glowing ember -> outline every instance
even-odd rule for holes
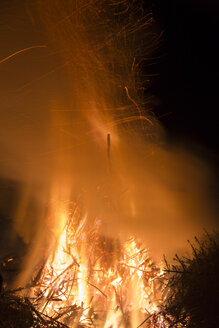
[[[34,305],[43,313],[71,327],[83,326],[88,327],[137,327],[144,318],[157,312],[157,302],[160,286],[159,278],[162,274],[162,270],[154,265],[148,255],[148,251],[144,249],[132,238],[123,243],[103,236],[99,232],[101,224],[101,220],[96,220],[94,227],[90,227],[85,217],[80,217],[80,210],[76,206],[73,214],[66,218],[64,226],[59,238],[55,252],[48,259],[42,271],[40,280],[34,290],[35,294]]]

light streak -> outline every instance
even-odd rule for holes
[[[36,46],[32,46],[25,48],[24,48],[13,53],[6,57],[1,60],[0,59],[0,64],[1,64],[16,56],[20,54],[28,51],[34,49],[41,48],[45,48],[48,46],[44,45],[34,45]]]

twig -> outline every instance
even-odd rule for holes
[[[107,298],[107,295],[96,286],[91,283],[88,281],[87,282],[88,284],[93,287],[97,289],[101,294]]]
[[[137,328],[141,327],[149,318],[153,316],[153,314],[150,314],[141,324],[137,326]]]

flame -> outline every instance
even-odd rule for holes
[[[148,250],[142,248],[140,242],[136,241],[133,237],[124,242],[119,240],[105,237],[100,233],[101,220],[97,218],[93,227],[90,227],[87,215],[81,216],[80,207],[76,205],[71,214],[61,216],[62,227],[55,250],[48,258],[36,287],[34,287],[34,305],[43,313],[71,327],[79,325],[83,327],[137,327],[146,315],[158,312],[158,296],[160,288],[159,278],[163,273],[162,268],[155,265],[149,256]]]

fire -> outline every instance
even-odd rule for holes
[[[34,304],[39,311],[71,327],[136,327],[143,321],[146,316],[155,314],[158,310],[158,296],[160,288],[159,277],[163,274],[162,269],[153,263],[146,249],[142,248],[140,243],[133,238],[124,242],[106,237],[100,234],[101,220],[97,218],[93,227],[90,226],[86,215],[81,218],[80,209],[76,206],[70,215],[66,216],[58,240],[55,251],[49,257],[42,271],[41,276],[34,290]]]
[[[169,243],[183,245],[186,231],[193,231],[193,220],[197,220],[194,226],[201,226],[199,215],[208,217],[205,212],[201,213],[200,204],[205,203],[202,185],[198,182],[202,174],[195,160],[191,167],[187,162],[193,162],[193,157],[183,160],[183,156],[162,149],[162,130],[151,111],[151,100],[144,97],[150,90],[146,92],[149,80],[141,82],[147,75],[141,71],[151,56],[159,38],[151,26],[153,18],[150,12],[144,9],[144,1],[60,0],[36,0],[37,16],[46,28],[47,45],[30,46],[15,52],[0,60],[0,65],[35,49],[46,51],[47,60],[55,63],[54,68],[36,79],[37,83],[60,69],[54,81],[50,79],[38,89],[48,95],[38,103],[41,93],[36,90],[27,107],[28,101],[17,96],[8,108],[21,103],[25,110],[12,111],[4,110],[4,116],[9,123],[4,125],[1,140],[7,140],[8,145],[3,143],[3,171],[8,176],[19,178],[24,184],[15,217],[15,229],[29,246],[29,250],[24,261],[24,267],[16,282],[20,286],[26,286],[35,268],[34,285],[29,294],[34,306],[45,318],[49,317],[69,327],[122,328],[136,328],[144,325],[165,327],[159,312],[163,271],[162,265],[155,265],[148,251],[134,235],[142,236],[152,249],[162,246],[162,250]],[[54,229],[45,228],[44,216],[49,212]],[[132,235],[126,240],[118,234],[128,232]],[[82,203],[77,195],[84,192],[84,199]],[[31,83],[25,83],[21,90]],[[177,235],[179,228],[182,233]]]

